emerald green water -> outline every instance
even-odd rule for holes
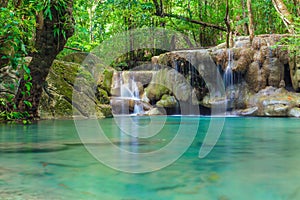
[[[198,132],[194,141],[185,153],[174,163],[160,170],[148,173],[136,174],[126,173],[114,170],[103,164],[93,157],[81,142],[73,121],[41,121],[31,126],[11,125],[0,125],[0,199],[81,199],[136,200],[140,199],[153,200],[159,199],[182,200],[188,199],[221,200],[259,200],[300,199],[300,119],[282,118],[226,118],[222,134],[216,145],[207,157],[202,159],[198,157],[200,147],[210,122],[211,118],[183,117],[168,117],[164,126],[158,134],[150,138],[129,140],[130,137],[120,137],[120,131],[112,119],[99,120],[99,123],[113,144],[121,148],[138,153],[142,153],[154,151],[168,144],[174,137],[180,125],[189,126],[199,125]],[[96,142],[87,144],[105,151],[108,145],[104,142],[95,141]],[[144,117],[134,117],[136,124],[145,125],[149,124],[149,119]],[[89,121],[85,121],[87,126],[86,132],[95,130],[89,130]],[[158,127],[159,123],[154,123],[150,125]],[[190,133],[186,132],[186,137],[190,137]],[[116,159],[113,154],[111,159]],[[154,118],[159,121],[160,117]]]

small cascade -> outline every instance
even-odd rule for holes
[[[140,115],[138,114],[142,114],[144,113],[143,106],[141,103],[140,95],[139,93],[139,89],[136,82],[135,81],[133,76],[130,80],[130,84],[132,93],[133,93],[132,97],[135,99],[134,102],[134,109],[133,114]]]
[[[227,101],[226,106],[226,110],[230,110],[231,109],[233,105],[234,95],[234,77],[232,69],[233,63],[233,52],[230,51],[232,50],[228,50],[228,63],[226,67],[225,71],[223,75],[223,79],[226,92],[226,97]]]
[[[234,87],[233,86],[233,74],[232,70],[233,60],[233,54],[229,49],[228,51],[228,62],[227,66],[223,75],[223,78],[225,89],[230,88]]]
[[[134,76],[130,76],[129,80],[125,80],[124,77],[123,72],[117,72],[119,73],[113,77],[115,77],[114,82],[114,88],[118,88],[118,91],[115,97],[112,98],[112,105],[120,108],[118,110],[115,114],[119,114],[123,115],[134,114],[134,115],[143,114],[144,112],[139,93],[139,89],[134,79]]]

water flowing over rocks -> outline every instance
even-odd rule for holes
[[[177,107],[182,102],[186,102],[192,98],[191,104],[210,109],[214,106],[221,104],[226,104],[227,113],[242,115],[259,116],[288,116],[299,117],[299,103],[298,86],[296,83],[300,78],[296,80],[291,71],[291,65],[297,65],[299,61],[292,63],[290,53],[286,48],[277,44],[285,35],[262,35],[255,38],[250,45],[248,37],[241,37],[237,39],[234,47],[230,49],[226,49],[223,44],[209,49],[189,50],[184,50],[169,52],[152,58],[153,64],[160,67],[153,74],[152,79],[148,85],[144,83],[144,95],[149,102],[156,107]],[[227,72],[230,68],[230,77],[228,82]]]
[[[97,117],[104,117],[111,116],[111,109],[113,114],[130,114],[147,115],[180,114],[180,106],[189,104],[200,107],[200,112],[195,114],[210,114],[206,111],[221,105],[226,106],[227,114],[247,116],[285,116],[300,117],[299,106],[300,98],[298,92],[298,75],[299,59],[291,60],[288,49],[276,44],[286,35],[262,35],[255,38],[250,45],[248,37],[240,37],[236,39],[234,47],[226,49],[223,44],[207,49],[183,50],[168,52],[152,58],[152,64],[128,71],[116,71],[109,67],[95,75],[94,70],[98,60],[92,56],[90,65],[86,67],[87,71],[98,77],[97,91],[93,90],[93,85],[85,72],[81,71],[85,87],[79,90],[72,88],[72,70],[72,66],[68,66],[64,74],[55,63],[48,77],[41,107],[41,113],[44,118],[54,118],[72,115],[73,111],[70,102],[72,96],[68,91],[75,91],[75,95],[82,96],[74,105],[75,112],[79,112],[82,116],[87,116],[93,111],[88,108],[93,102],[97,102]],[[83,62],[84,55],[74,55],[65,59],[78,63]]]
[[[75,117],[94,117],[98,118],[109,117],[115,114],[138,114],[143,115],[182,114],[181,108],[193,111],[196,105],[201,109],[199,113],[189,113],[205,115],[209,114],[213,107],[221,105],[226,105],[226,113],[245,116],[281,116],[300,117],[300,97],[298,92],[300,87],[300,54],[289,52],[288,48],[277,44],[285,35],[262,35],[255,37],[251,45],[248,37],[238,37],[233,47],[227,50],[223,44],[207,49],[179,50],[169,52],[153,57],[150,64],[140,66],[130,71],[117,71],[111,67],[103,65],[95,55],[83,53],[76,53],[66,56],[63,61],[55,60],[44,85],[44,90],[39,108],[39,112],[42,119],[65,119]],[[4,66],[0,67],[0,78],[4,79],[0,87],[2,96],[4,91],[3,84],[8,83],[17,83],[20,75]],[[15,89],[7,92],[14,93],[17,87],[15,84]]]

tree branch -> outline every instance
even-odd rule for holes
[[[289,33],[294,34],[294,30],[292,26],[291,26],[293,23],[292,15],[291,14],[288,10],[286,6],[282,0],[272,0],[272,2],[276,10],[279,14],[282,20],[286,26],[289,32]]]
[[[250,40],[251,45],[254,37],[254,25],[252,11],[252,2],[251,0],[247,0],[248,18],[249,16],[249,24],[248,29],[249,27]]]
[[[230,47],[229,43],[230,37],[231,28],[230,26],[229,11],[229,5],[228,0],[226,0],[226,14],[224,18],[225,23],[227,28],[226,41],[226,47],[228,48]]]
[[[159,4],[157,0],[153,0],[154,6],[155,4],[156,14],[158,16],[162,16],[162,4]]]
[[[67,49],[80,52],[85,52],[80,49],[66,46],[63,47],[66,49]]]
[[[207,27],[213,28],[221,31],[225,31],[226,33],[227,29],[223,27],[218,25],[205,22],[191,19],[186,17],[181,16],[173,14],[165,13],[163,13],[161,17],[169,17],[183,20],[189,22]]]

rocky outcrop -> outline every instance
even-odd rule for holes
[[[290,71],[290,64],[296,69],[300,60],[296,55],[292,61],[288,50],[282,46],[278,45],[278,42],[288,35],[263,35],[255,38],[251,45],[247,37],[243,37],[237,41],[234,47],[230,49],[226,49],[221,45],[210,49],[188,50],[169,52],[152,58],[153,64],[158,64],[160,69],[154,76],[150,83],[145,89],[147,98],[157,106],[167,107],[166,98],[173,96],[178,101],[185,101],[190,98],[191,94],[195,94],[192,102],[208,108],[220,104],[226,104],[227,110],[231,111],[235,114],[258,116],[299,116],[298,107],[300,106],[295,102],[299,101],[299,95],[290,90],[297,90],[298,86],[294,84],[298,79],[297,70]],[[231,83],[224,83],[228,67],[232,70]],[[185,81],[186,85],[182,84],[176,80],[178,72]],[[154,84],[156,82],[161,84]]]
[[[300,94],[292,92],[290,92],[283,88],[277,88],[269,86],[262,90],[257,93],[250,96],[247,101],[247,109],[237,111],[237,114],[244,115],[249,116],[247,115],[254,116],[267,116],[284,117],[291,116],[296,117],[300,117],[299,113],[300,101]]]
[[[233,48],[227,49],[222,45],[213,48],[205,49],[173,51],[152,58],[151,69],[143,67],[134,71],[127,71],[117,72],[111,68],[100,67],[101,71],[97,70],[101,64],[94,55],[78,54],[72,54],[64,58],[64,60],[79,63],[84,66],[76,65],[69,66],[67,62],[56,61],[49,75],[42,99],[41,112],[43,118],[62,118],[76,114],[80,116],[89,116],[91,112],[96,112],[97,117],[111,116],[111,105],[114,114],[122,114],[125,105],[127,110],[125,114],[131,114],[138,106],[149,115],[158,115],[167,114],[170,109],[178,110],[180,104],[184,105],[191,104],[201,106],[208,109],[224,104],[230,113],[246,116],[287,116],[300,117],[300,95],[294,91],[299,89],[300,74],[299,55],[290,56],[289,51],[278,43],[285,35],[262,35],[254,38],[251,45],[247,37],[241,37],[236,40]],[[80,87],[73,86],[75,77]],[[70,99],[76,99],[72,107]],[[64,71],[60,65],[67,65]],[[89,106],[96,103],[96,107]],[[95,78],[99,81],[94,83]],[[91,56],[87,60],[86,56]],[[225,81],[225,77],[230,80]]]
[[[160,110],[166,110],[162,113],[167,114],[180,114],[178,109],[181,105],[186,104],[193,104],[193,99],[196,99],[196,95],[191,86],[189,82],[185,77],[185,76],[179,73],[175,70],[167,67],[158,71],[154,74],[152,79],[149,85],[145,89],[145,93],[146,99],[148,99],[151,104],[155,106],[156,110],[152,110],[147,114],[163,112]],[[197,100],[195,100],[194,104],[197,104]]]
[[[87,117],[94,116],[100,118],[111,116],[111,108],[109,104],[109,97],[107,85],[96,84],[91,73],[79,64],[55,60],[53,64],[46,80],[46,84],[44,86],[44,91],[41,98],[39,109],[40,117],[43,119],[68,119],[74,117]],[[97,83],[104,83],[108,80],[104,79],[104,81],[100,81]],[[107,78],[112,77],[107,74]]]
[[[164,108],[176,107],[177,105],[177,101],[175,97],[173,96],[169,96],[171,95],[164,94],[162,97],[156,104],[157,107],[166,107]]]
[[[168,114],[170,109],[177,110],[182,105],[191,104],[210,109],[221,104],[226,105],[227,111],[244,116],[287,116],[300,117],[300,98],[298,93],[300,78],[300,54],[291,54],[285,47],[276,44],[287,35],[263,35],[254,38],[251,45],[247,37],[241,37],[237,39],[233,48],[226,49],[221,45],[208,49],[182,50],[165,53],[152,58],[152,64],[150,68],[142,67],[133,71],[116,71],[112,68],[104,67],[96,56],[90,54],[80,53],[71,54],[62,59],[66,61],[54,61],[45,85],[39,110],[41,117],[45,119],[60,118],[69,118],[73,116],[86,117],[94,116],[99,118],[112,116],[112,109],[114,114],[122,114],[125,104],[128,108],[127,114],[132,113],[137,105],[150,115]],[[14,80],[19,79],[14,71],[9,71],[4,67],[0,67],[0,78],[7,74],[14,76]],[[125,94],[125,99],[118,98]],[[1,84],[0,90],[4,89]],[[10,84],[18,83],[15,81]]]

